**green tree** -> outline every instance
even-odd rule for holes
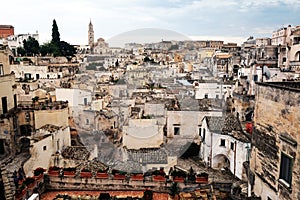
[[[68,43],[64,41],[60,41],[59,46],[60,51],[62,56],[69,57],[75,56],[73,55],[76,53],[76,49],[73,47],[75,46],[73,46]]]
[[[60,33],[59,33],[57,24],[55,19],[53,20],[52,31],[52,40],[51,42],[58,45],[60,41]]]
[[[52,38],[51,42],[46,43],[41,46],[40,51],[41,55],[44,56],[49,55],[53,55],[54,57],[61,56],[65,56],[70,61],[72,57],[76,54],[76,49],[70,44],[64,41],[60,41],[60,33],[59,33],[57,24],[55,19],[53,20],[52,31]]]
[[[23,41],[24,48],[27,56],[32,56],[36,55],[40,53],[40,46],[38,41],[34,38],[29,36],[29,38],[28,39]]]
[[[51,42],[47,42],[49,43],[45,43],[41,46],[40,51],[41,55],[43,56],[50,55],[59,56],[60,52],[59,54],[59,48]]]
[[[17,50],[17,55],[24,56],[25,56],[26,52],[24,48],[22,47],[18,47]]]

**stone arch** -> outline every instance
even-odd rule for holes
[[[299,61],[300,63],[300,51],[298,51],[295,53],[294,60],[295,61]]]
[[[29,151],[30,145],[30,137],[28,137],[22,136],[24,137],[20,137],[18,140],[19,147],[21,152],[24,152]]]
[[[222,168],[226,169],[230,169],[230,162],[228,158],[228,157],[223,154],[218,154],[214,156],[213,159],[213,163],[212,168],[218,169],[222,169]]]
[[[20,132],[21,136],[31,136],[31,135],[33,131],[33,127],[31,125],[25,124],[24,125],[20,125]],[[28,117],[29,118],[28,120],[30,121],[30,114],[27,114],[26,112],[25,117],[26,121]]]

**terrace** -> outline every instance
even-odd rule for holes
[[[47,102],[49,101],[42,102],[37,99],[39,98],[33,98],[33,101],[26,101],[21,102],[18,106],[18,108],[25,111],[26,110],[57,110],[64,109],[68,107],[68,101],[63,101]]]

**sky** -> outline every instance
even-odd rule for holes
[[[88,43],[88,25],[91,19],[94,26],[95,40],[101,37],[106,40],[121,33],[131,31],[136,29],[149,28],[172,30],[195,40],[219,39],[228,42],[235,42],[240,43],[246,40],[250,35],[256,38],[263,37],[271,37],[272,32],[284,26],[291,25],[293,26],[300,25],[300,0],[45,0],[41,1],[35,0],[16,0],[12,2],[8,1],[1,2],[1,10],[0,14],[1,24],[12,25],[15,27],[15,34],[34,33],[38,31],[40,45],[51,39],[52,22],[55,18],[59,29],[61,39],[72,44],[79,44],[83,45]]]

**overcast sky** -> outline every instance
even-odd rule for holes
[[[255,37],[270,37],[273,31],[283,26],[292,25],[300,25],[300,0],[46,0],[42,1],[32,0],[16,0],[12,2],[8,1],[1,2],[0,23],[15,26],[15,34],[39,32],[40,38],[40,44],[51,39],[52,20],[56,19],[61,37],[61,39],[73,44],[87,44],[87,32],[90,18],[94,26],[95,39],[100,37],[107,39],[120,33],[142,28],[158,28],[171,30],[182,34],[194,39],[213,39],[230,40],[239,42],[244,40],[251,35]]]

